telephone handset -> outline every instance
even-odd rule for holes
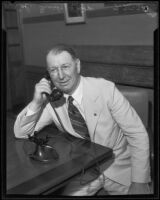
[[[51,81],[51,85],[52,93],[50,95],[47,93],[45,93],[49,101],[51,102],[59,100],[63,95],[63,92],[56,88],[52,82],[53,81]],[[44,78],[48,79],[46,80],[51,80],[50,75],[49,74],[46,70],[46,72]]]

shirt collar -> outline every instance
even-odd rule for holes
[[[82,100],[83,88],[82,79],[80,75],[80,81],[78,86],[72,95],[71,95],[78,104],[81,105]],[[68,101],[69,94],[68,96],[68,94],[64,94],[64,95]]]

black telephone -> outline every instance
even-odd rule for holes
[[[29,157],[32,159],[43,162],[49,162],[54,160],[58,160],[59,159],[59,155],[55,149],[55,148],[47,144],[49,140],[50,139],[46,136],[45,140],[44,138],[39,138],[38,136],[38,132],[35,131],[33,136],[28,135],[28,137],[29,141],[35,143],[36,147],[35,145],[35,150],[34,152],[29,154]]]
[[[53,85],[52,81],[51,81],[51,85],[52,93],[50,95],[47,93],[45,93],[49,101],[51,102],[59,100],[63,95],[63,92],[58,89]],[[45,78],[48,80],[52,80],[51,79],[49,74],[47,70],[44,77]]]
[[[36,146],[35,151],[33,153],[29,154],[29,157],[35,160],[43,162],[48,162],[53,160],[57,160],[59,157],[59,156],[56,150],[51,146],[47,144],[48,140],[48,137],[45,138],[47,139],[38,138],[37,132],[34,132],[34,136],[28,136],[29,141],[34,142]],[[45,92],[45,93],[47,97],[49,102],[51,102],[59,100],[63,96],[63,92],[57,89],[53,84],[50,77],[49,72],[48,74],[47,70],[44,76],[47,80],[51,81],[51,88],[52,92],[49,96],[49,94]],[[60,122],[61,124],[61,122],[58,116],[57,116]],[[56,113],[54,106],[53,108],[55,112]]]

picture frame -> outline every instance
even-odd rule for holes
[[[72,2],[68,3],[64,3],[64,9],[65,23],[68,24],[76,24],[85,23],[85,20],[86,16],[84,7],[82,3],[76,2]]]

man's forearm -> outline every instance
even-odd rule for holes
[[[34,112],[38,112],[42,107],[43,104],[37,104],[34,100],[29,104],[28,108]]]
[[[36,106],[31,102],[26,108],[21,111],[17,117],[17,118],[14,125],[14,133],[17,138],[24,138],[24,137],[26,138],[28,134],[32,134],[34,131],[35,126],[39,117],[40,111],[41,111],[41,107]],[[33,114],[31,115],[27,115],[28,111],[28,107],[31,111],[32,109]]]

